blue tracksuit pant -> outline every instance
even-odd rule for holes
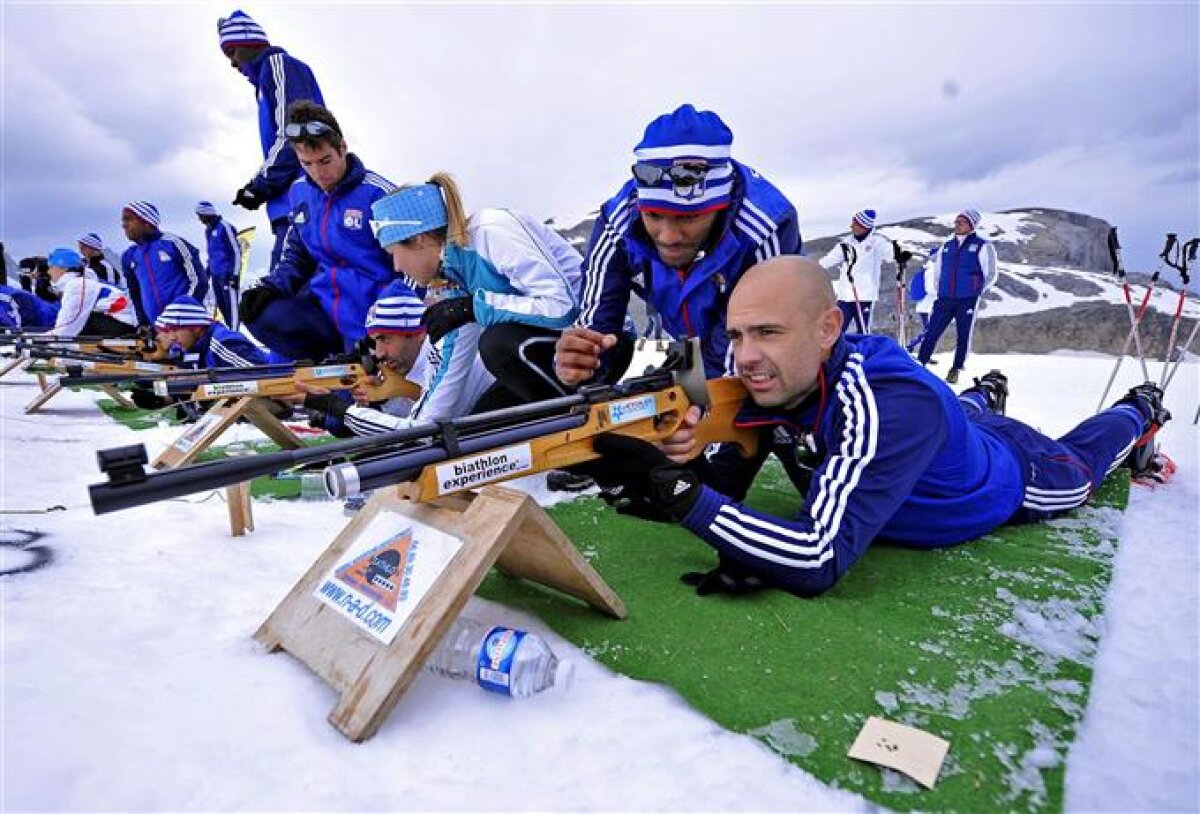
[[[296,297],[271,301],[257,318],[245,326],[257,339],[273,351],[290,360],[320,362],[329,357],[339,355],[350,350],[354,343],[346,340],[339,334],[318,299],[308,291]]]
[[[933,353],[942,334],[953,320],[956,325],[956,346],[952,368],[962,369],[965,365],[965,360],[970,347],[978,297],[956,298],[937,298],[935,302],[917,359],[923,364],[927,364]]]
[[[1147,420],[1132,404],[1119,404],[1085,420],[1059,439],[1052,439],[1018,421],[989,412],[983,395],[972,388],[959,396],[971,421],[983,430],[1008,442],[1024,467],[1026,478],[1023,504],[1007,523],[1018,524],[1046,520],[1083,505],[1111,471],[1118,467],[1147,428]]]
[[[838,300],[838,306],[843,314],[843,333],[848,331],[854,333],[865,334],[870,333],[871,313],[874,302],[864,302],[844,301]],[[861,309],[862,321],[859,320],[859,309]]]

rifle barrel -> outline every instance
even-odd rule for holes
[[[141,465],[146,459],[144,445],[101,450],[96,453],[101,470],[110,480],[89,486],[89,494],[95,514],[102,514],[162,500],[222,487],[299,466],[337,461],[357,454],[353,470],[339,469],[337,474],[325,476],[340,490],[357,483],[400,483],[404,475],[427,464],[582,425],[588,419],[590,404],[657,390],[672,385],[669,373],[653,373],[616,385],[597,385],[567,396],[436,423],[425,422],[392,432],[355,438],[309,448],[207,462],[173,469],[146,472]]]

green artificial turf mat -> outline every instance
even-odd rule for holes
[[[746,597],[699,597],[677,579],[683,571],[710,569],[716,562],[712,550],[681,528],[618,516],[595,497],[551,507],[551,515],[628,606],[629,619],[616,622],[544,587],[492,573],[479,591],[482,596],[534,612],[559,633],[614,670],[637,679],[665,683],[723,727],[753,736],[815,777],[895,809],[939,811],[1060,811],[1066,755],[1085,709],[1121,516],[1130,488],[1123,472],[1106,483],[1094,504],[1066,518],[1041,525],[1004,528],[974,543],[930,552],[874,546],[828,594],[809,601],[773,590]],[[918,727],[951,741],[950,752],[935,789],[927,790],[897,773],[845,757],[864,721],[873,715]],[[798,498],[779,467],[767,466],[748,503],[784,517],[795,512]]]
[[[97,399],[97,406],[105,413],[118,422],[135,431],[155,428],[163,424],[173,426],[181,424],[175,417],[175,407],[158,410],[145,410],[120,406],[113,399],[105,397]]]

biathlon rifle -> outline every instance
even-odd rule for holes
[[[165,352],[141,338],[134,337],[120,338],[93,336],[59,337],[49,335],[43,332],[25,331],[18,329],[5,329],[0,335],[0,345],[11,346],[15,348],[28,347],[69,350],[98,353],[110,353],[131,356],[165,356]],[[12,355],[13,351],[5,351],[5,355]]]
[[[746,394],[736,377],[705,381],[698,339],[687,343],[669,343],[664,365],[618,384],[584,386],[573,395],[446,421],[419,423],[401,430],[308,448],[207,462],[168,470],[147,471],[144,444],[97,451],[98,465],[109,481],[88,487],[96,515],[234,484],[296,467],[324,465],[325,488],[333,498],[400,483],[411,483],[406,498],[423,503],[473,488],[596,459],[592,438],[613,431],[651,441],[665,439],[677,430],[689,406],[699,405],[706,411],[696,429],[697,443],[733,442],[748,456],[758,443],[753,429],[736,427],[733,420]]]
[[[238,397],[282,398],[305,394],[304,385],[328,390],[355,389],[369,402],[401,397],[415,400],[421,396],[421,387],[398,374],[377,367],[369,356],[332,359],[319,365],[303,362],[247,367],[228,367],[193,370],[183,369],[109,376],[71,375],[60,377],[59,383],[68,388],[110,385],[126,385],[152,389],[159,397],[173,397],[199,402]]]
[[[171,357],[162,357],[164,361],[144,361],[142,357],[118,353],[93,352],[56,347],[29,346],[18,343],[17,350],[24,359],[43,360],[48,364],[39,367],[35,372],[58,372],[63,374],[64,378],[81,377],[86,370],[91,374],[121,377],[137,376],[179,370],[167,360]]]

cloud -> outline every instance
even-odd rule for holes
[[[509,205],[542,217],[592,211],[621,185],[646,122],[686,100],[717,111],[734,128],[734,152],[795,197],[806,235],[843,230],[850,213],[869,200],[889,219],[949,211],[969,202],[994,210],[1026,205],[1073,208],[1120,222],[1131,253],[1158,241],[1159,221],[1194,230],[1197,188],[1197,6],[1193,4],[1043,6],[801,5],[698,6],[286,4],[243,3],[276,42],[312,65],[327,99],[368,167],[395,181],[419,180],[446,169],[462,181],[469,206]],[[21,253],[96,227],[113,239],[119,204],[133,196],[158,201],[170,228],[200,239],[191,208],[197,198],[226,202],[261,162],[253,93],[217,51],[215,21],[232,3],[162,5],[9,6],[4,10],[3,157],[0,234]],[[236,223],[266,228],[265,216],[228,209]],[[263,237],[255,261],[266,261]]]

